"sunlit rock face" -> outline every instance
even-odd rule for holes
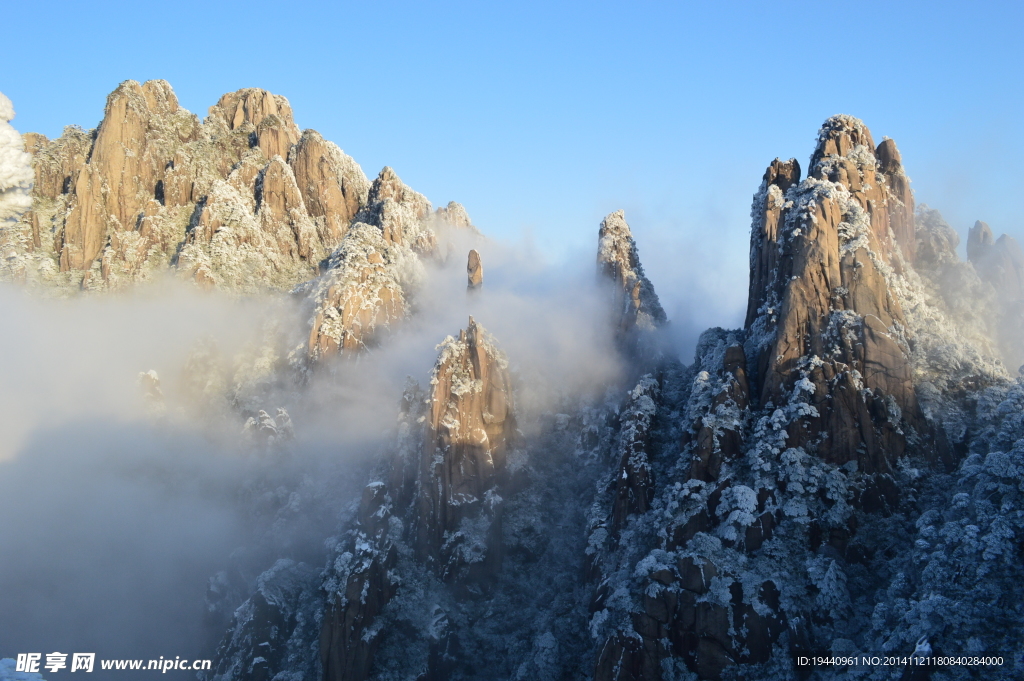
[[[36,174],[32,210],[24,220],[16,263],[9,266],[31,283],[55,287],[118,288],[154,277],[169,268],[201,285],[250,292],[288,289],[316,275],[319,263],[339,245],[353,216],[366,205],[370,183],[355,162],[312,130],[300,133],[286,98],[252,87],[223,95],[204,121],[180,107],[168,82],[155,80],[144,83],[125,81],[108,97],[103,119],[94,132],[70,127],[54,141],[35,134],[25,138]]]
[[[445,580],[487,581],[501,566],[501,525],[502,487],[505,477],[508,448],[515,431],[514,405],[507,360],[483,329],[472,318],[457,339],[449,338],[441,345],[441,353],[432,375],[419,504],[418,537],[420,551]]]
[[[326,681],[360,681],[370,676],[381,633],[380,616],[400,591],[403,581],[426,569],[456,599],[479,599],[489,593],[501,569],[503,552],[502,515],[507,483],[506,460],[516,429],[512,387],[507,360],[484,329],[471,318],[466,329],[442,342],[428,392],[407,389],[400,417],[400,442],[383,466],[380,480],[365,487],[358,519],[326,572],[327,602],[320,639],[321,660]],[[446,625],[435,632],[427,672],[429,678],[441,678],[439,653],[449,646]],[[444,619],[443,613],[433,618],[438,626]]]
[[[381,333],[404,319],[423,272],[424,260],[437,256],[437,239],[431,205],[425,197],[407,187],[390,167],[385,167],[369,187],[367,203],[356,215],[337,248],[324,263],[324,273],[300,289],[306,291],[313,310],[308,341],[308,357],[315,363],[339,354],[352,353],[378,341]]]
[[[756,367],[753,378],[760,404],[783,408],[799,402],[807,412],[791,425],[789,444],[816,450],[826,461],[842,464],[855,460],[863,470],[888,472],[905,447],[907,434],[923,426],[912,382],[908,325],[897,295],[891,290],[888,278],[911,263],[916,249],[913,220],[913,203],[895,144],[889,138],[876,148],[864,123],[847,115],[830,118],[820,131],[808,178],[800,182],[797,162],[772,162],[754,202],[751,253],[751,292],[747,316],[747,350]]]

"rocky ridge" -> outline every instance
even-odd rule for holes
[[[979,328],[953,322],[951,282],[932,275],[963,270],[953,242],[926,211],[908,223],[912,199],[892,140],[875,147],[861,121],[840,115],[824,124],[805,181],[795,160],[770,164],[752,210],[750,302],[744,330],[711,329],[703,335],[678,397],[665,377],[652,419],[656,426],[643,455],[623,456],[613,476],[614,502],[592,515],[592,629],[602,642],[596,656],[595,679],[756,678],[806,678],[812,670],[792,667],[798,655],[908,646],[921,635],[941,636],[935,628],[908,627],[899,635],[865,626],[886,600],[874,603],[874,591],[902,575],[892,571],[893,547],[879,537],[913,522],[922,469],[949,470],[970,437],[958,427],[970,406],[956,400],[979,389],[1005,390],[1006,376]],[[674,422],[681,428],[682,452],[656,445],[658,429],[671,436]],[[650,473],[624,497],[625,480],[635,480],[638,459]],[[624,508],[633,511],[623,525]]]
[[[429,201],[405,187],[389,168],[372,185],[356,162],[313,130],[299,131],[287,99],[253,87],[226,94],[212,107],[204,121],[181,107],[168,82],[154,80],[141,84],[127,80],[109,95],[101,124],[92,132],[69,126],[55,141],[33,133],[25,136],[24,147],[31,156],[34,175],[31,209],[16,228],[6,228],[2,237],[7,256],[2,273],[5,278],[50,288],[116,289],[149,279],[168,269],[201,285],[248,293],[288,289],[319,276],[320,264],[340,246],[354,219],[383,229],[385,241],[406,245],[421,254],[433,251],[436,240],[427,224]],[[454,203],[438,212],[438,218],[463,227],[471,224],[463,208]]]
[[[511,362],[476,322],[441,343],[428,388],[407,386],[395,432],[360,500],[342,513],[323,570],[286,558],[274,563],[243,596],[224,596],[221,610],[240,603],[216,656],[215,679],[564,679],[627,680],[891,678],[890,670],[797,667],[798,656],[996,652],[1021,660],[1021,539],[1024,535],[1024,379],[1010,379],[998,357],[1017,336],[1005,323],[1019,298],[1020,249],[979,222],[971,232],[966,264],[955,254],[959,239],[936,211],[915,204],[895,141],[874,144],[870,131],[856,118],[838,115],[824,122],[804,178],[796,160],[772,162],[753,201],[748,309],[744,328],[705,331],[689,367],[644,345],[667,322],[621,211],[607,217],[599,230],[598,266],[614,294],[610,314],[633,385],[611,387],[606,395],[566,399],[525,435],[518,430]],[[446,229],[473,227],[458,203],[436,210],[387,168],[370,184],[354,163],[311,131],[299,132],[286,100],[257,89],[224,95],[204,122],[179,108],[166,82],[126,83],[113,93],[98,131],[69,130],[57,141],[26,135],[36,177],[33,212],[5,232],[5,275],[31,283],[110,289],[144,279],[168,265],[200,285],[244,291],[292,289],[310,313],[303,361],[311,364],[388,341],[383,331],[410,315],[426,262],[447,257],[438,242]],[[246,431],[260,449],[289,438],[291,418],[258,410]],[[968,678],[969,669],[931,669],[934,678]],[[1013,679],[1021,670],[1015,661],[992,677]],[[149,397],[160,395],[155,373],[146,382]]]

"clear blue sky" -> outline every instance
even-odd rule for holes
[[[898,142],[918,200],[938,208],[963,235],[976,218],[1024,241],[1024,142],[1021,135],[1024,2],[715,2],[319,3],[295,2],[17,2],[5,6],[3,90],[16,104],[16,128],[56,136],[65,124],[97,125],[107,95],[121,80],[163,78],[172,84],[183,106],[201,115],[225,92],[255,85],[289,97],[300,127],[316,128],[355,158],[372,178],[385,164],[438,205],[454,199],[464,203],[477,225],[492,236],[516,240],[527,229],[538,246],[558,256],[595,248],[597,223],[609,211],[625,207],[657,289],[677,305],[695,288],[722,295],[721,306],[733,316],[745,297],[749,200],[773,157],[797,157],[805,167],[818,126],[829,114],[849,113],[865,120],[878,140],[888,135]]]

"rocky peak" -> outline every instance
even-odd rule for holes
[[[170,159],[177,146],[197,139],[201,133],[197,117],[180,108],[171,88],[165,81],[148,81],[143,84],[130,80],[122,83],[108,97],[103,120],[98,129],[88,157],[71,190],[70,207],[60,238],[60,263],[62,271],[87,269],[103,250],[110,233],[134,230],[146,205],[157,195]]]
[[[968,257],[983,280],[988,281],[995,287],[1000,297],[1009,300],[1024,300],[1024,252],[1016,240],[1007,234],[1002,235],[996,240],[990,227],[984,222],[978,221],[970,231],[967,245]]]
[[[368,201],[371,204],[381,203],[389,199],[410,209],[417,219],[423,219],[427,217],[431,209],[429,201],[422,195],[406,186],[392,168],[386,166],[381,171],[370,187]]]
[[[379,227],[385,240],[391,243],[408,246],[421,255],[432,253],[436,247],[436,236],[425,224],[431,213],[431,204],[424,196],[406,186],[390,167],[385,167],[371,185],[368,195],[367,206],[356,218]]]
[[[468,288],[470,291],[477,290],[483,285],[483,266],[479,252],[474,249],[470,249],[468,256],[467,269]]]
[[[651,283],[644,273],[633,236],[624,216],[624,211],[620,210],[607,216],[600,225],[597,261],[600,273],[612,281],[616,292],[617,314],[617,327],[620,334],[630,334],[635,330],[652,330],[666,323],[666,316]]]
[[[475,229],[465,208],[457,202],[451,201],[445,206],[437,209],[435,213],[436,217],[442,222],[453,227],[462,228]]]
[[[786,183],[795,176],[795,162],[773,162],[754,201],[751,246],[751,287],[747,318],[747,355],[757,362],[753,383],[760,389],[760,404],[804,410],[790,428],[790,446],[803,446],[816,451],[830,462],[842,464],[856,459],[865,471],[888,471],[905,446],[905,433],[921,423],[911,377],[907,324],[897,296],[891,291],[888,279],[904,257],[912,254],[917,238],[901,236],[905,210],[912,209],[912,197],[898,192],[903,177],[895,145],[886,140],[880,163],[869,131],[861,121],[848,116],[835,116],[824,123],[812,158],[810,177],[783,192],[777,178]],[[894,250],[893,237],[901,250]]]
[[[286,98],[259,88],[244,88],[224,95],[209,110],[209,116],[219,118],[225,122],[230,131],[247,124],[257,128],[269,117],[276,117],[282,127],[292,139],[293,143],[299,140],[299,130],[295,123],[291,106]]]
[[[323,221],[325,231],[336,244],[340,242],[353,218],[367,203],[370,183],[357,163],[332,142],[327,141],[315,130],[305,130],[289,157],[289,164],[293,167],[296,181],[310,216],[315,220]]]
[[[987,253],[990,247],[995,244],[995,240],[994,235],[989,225],[982,221],[976,221],[975,225],[970,228],[968,236],[967,249],[968,258],[972,261],[984,257]]]
[[[428,398],[427,427],[421,473],[418,526],[418,545],[421,553],[443,579],[470,586],[493,578],[501,563],[501,487],[505,478],[506,458],[515,430],[514,400],[507,358],[497,348],[489,334],[470,317],[468,326],[456,338],[446,337],[431,377],[431,391]]]
[[[829,118],[819,131],[817,147],[812,155],[809,176],[843,185],[869,217],[871,227],[880,248],[878,254],[899,270],[902,265],[895,256],[895,249],[899,249],[906,262],[913,263],[916,246],[914,226],[914,201],[909,186],[909,180],[903,170],[901,157],[894,141],[886,137],[876,149],[870,132],[863,122],[851,116],[840,115]]]
[[[516,427],[512,392],[507,361],[486,331],[471,318],[457,338],[449,336],[440,344],[428,394],[412,381],[403,395],[396,446],[379,470],[384,481],[371,482],[364,491],[357,522],[337,548],[336,557],[325,572],[324,589],[327,599],[320,639],[320,656],[326,681],[362,681],[370,676],[382,632],[385,608],[406,582],[414,585],[424,565],[454,592],[456,599],[478,599],[494,581],[502,560],[502,521],[506,458]],[[437,652],[451,643],[447,630],[444,611],[437,604],[431,614],[431,651],[424,678],[440,679]]]
[[[310,284],[309,295],[314,310],[308,344],[309,360],[320,361],[342,352],[358,351],[373,343],[377,333],[402,319],[406,313],[406,294],[396,265],[403,255],[400,247],[386,241],[378,227],[356,221],[348,230],[341,244],[329,258],[326,271]]]

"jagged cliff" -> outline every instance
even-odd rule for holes
[[[314,130],[299,131],[286,98],[252,87],[222,96],[203,121],[180,106],[168,82],[154,80],[142,84],[127,80],[109,95],[101,124],[92,132],[69,126],[58,140],[28,133],[24,142],[34,169],[33,203],[18,229],[5,230],[5,277],[36,285],[96,289],[118,288],[152,278],[168,268],[202,286],[248,292],[289,289],[318,275],[321,264],[341,245],[353,221],[377,226],[386,242],[424,256],[437,248],[430,219],[470,228],[465,210],[454,202],[431,217],[429,201],[406,187],[389,168],[371,184],[356,162]]]
[[[800,655],[1021,652],[1024,588],[1019,578],[1024,532],[1024,378],[1012,378],[1001,360],[1020,361],[1024,260],[1016,243],[979,222],[969,234],[967,263],[956,254],[959,238],[937,211],[915,203],[896,143],[887,138],[877,145],[861,120],[835,115],[822,126],[804,176],[797,160],[771,162],[753,199],[747,312],[742,328],[705,331],[688,367],[658,341],[668,322],[621,210],[606,217],[598,230],[597,264],[625,380],[600,394],[562,395],[534,414],[516,394],[516,363],[472,317],[464,331],[442,340],[428,384],[406,386],[393,435],[379,453],[362,495],[341,512],[295,481],[262,481],[293,506],[336,523],[322,568],[289,557],[260,563],[260,577],[211,580],[211,612],[229,625],[217,652],[214,679],[326,679],[688,681],[695,679],[890,678],[885,670],[797,666]],[[126,82],[111,94],[97,130],[68,129],[57,141],[26,134],[20,175],[0,174],[0,205],[22,206],[3,214],[4,277],[57,288],[116,289],[169,271],[202,287],[244,292],[286,291],[308,321],[289,362],[275,355],[270,375],[387,345],[387,331],[415,314],[427,267],[449,261],[452,229],[478,236],[464,208],[454,202],[437,210],[386,167],[371,183],[355,162],[313,130],[300,131],[286,99],[255,88],[225,94],[202,120],[182,109],[165,81]],[[292,442],[292,418],[282,409],[275,418],[250,399],[243,438],[262,457]],[[188,359],[197,404],[243,404],[203,348]],[[488,310],[481,250],[469,250],[465,280],[473,306]],[[167,412],[155,371],[139,376],[155,414]],[[28,158],[34,175],[31,211],[12,223],[26,206]],[[0,128],[0,151],[10,154],[13,129]],[[993,678],[1016,678],[1020,666],[995,671]],[[965,670],[932,670],[952,679]],[[461,263],[441,274],[462,277]]]
[[[651,350],[642,341],[643,334],[663,325],[668,320],[650,281],[645,275],[631,231],[625,219],[624,212],[620,210],[609,215],[602,222],[599,230],[597,260],[599,272],[611,283],[614,296],[613,314],[620,343],[640,353]]]
[[[415,385],[407,390],[401,420],[403,427],[402,441],[394,457],[382,464],[382,479],[366,487],[353,540],[336,549],[338,556],[326,574],[327,605],[321,638],[324,679],[353,681],[368,678],[381,633],[379,619],[400,584],[422,570],[451,587],[457,598],[480,596],[495,581],[502,562],[502,506],[507,482],[506,459],[515,431],[514,400],[506,360],[482,328],[472,318],[457,338],[446,338],[431,376],[429,393],[424,396]],[[429,631],[425,638],[435,638],[425,678],[442,678],[436,651],[447,645],[441,632]]]
[[[315,274],[318,262],[337,246],[352,215],[366,203],[369,183],[356,163],[312,130],[300,135],[287,99],[259,89],[245,89],[222,96],[203,122],[181,107],[166,81],[125,82],[109,95],[101,123],[93,132],[70,127],[55,141],[36,135],[26,136],[26,149],[32,153],[35,178],[33,209],[24,219],[21,238],[7,237],[18,246],[19,258],[8,265],[9,275],[34,283],[92,288],[116,288],[150,278],[169,266],[202,285],[246,291],[289,288]]]
[[[806,678],[814,669],[793,666],[799,655],[911,646],[914,634],[941,637],[942,628],[881,624],[869,615],[890,606],[894,583],[909,574],[886,533],[907,532],[919,510],[914,499],[937,492],[921,481],[922,470],[948,471],[969,441],[962,419],[979,389],[1005,390],[1006,377],[977,316],[954,321],[962,295],[954,281],[979,289],[978,277],[955,256],[956,243],[927,210],[915,220],[912,198],[894,141],[886,139],[876,148],[863,122],[839,115],[822,126],[806,180],[795,160],[770,164],[752,208],[750,294],[745,329],[706,331],[677,396],[670,380],[640,382],[634,395],[649,394],[659,383],[663,397],[645,409],[631,408],[622,426],[623,452],[609,487],[609,506],[592,514],[592,628],[603,639],[596,656],[595,679],[755,678]],[[681,453],[655,442],[680,430]],[[655,424],[648,443],[632,434],[649,419]],[[927,599],[929,583],[899,587]]]

